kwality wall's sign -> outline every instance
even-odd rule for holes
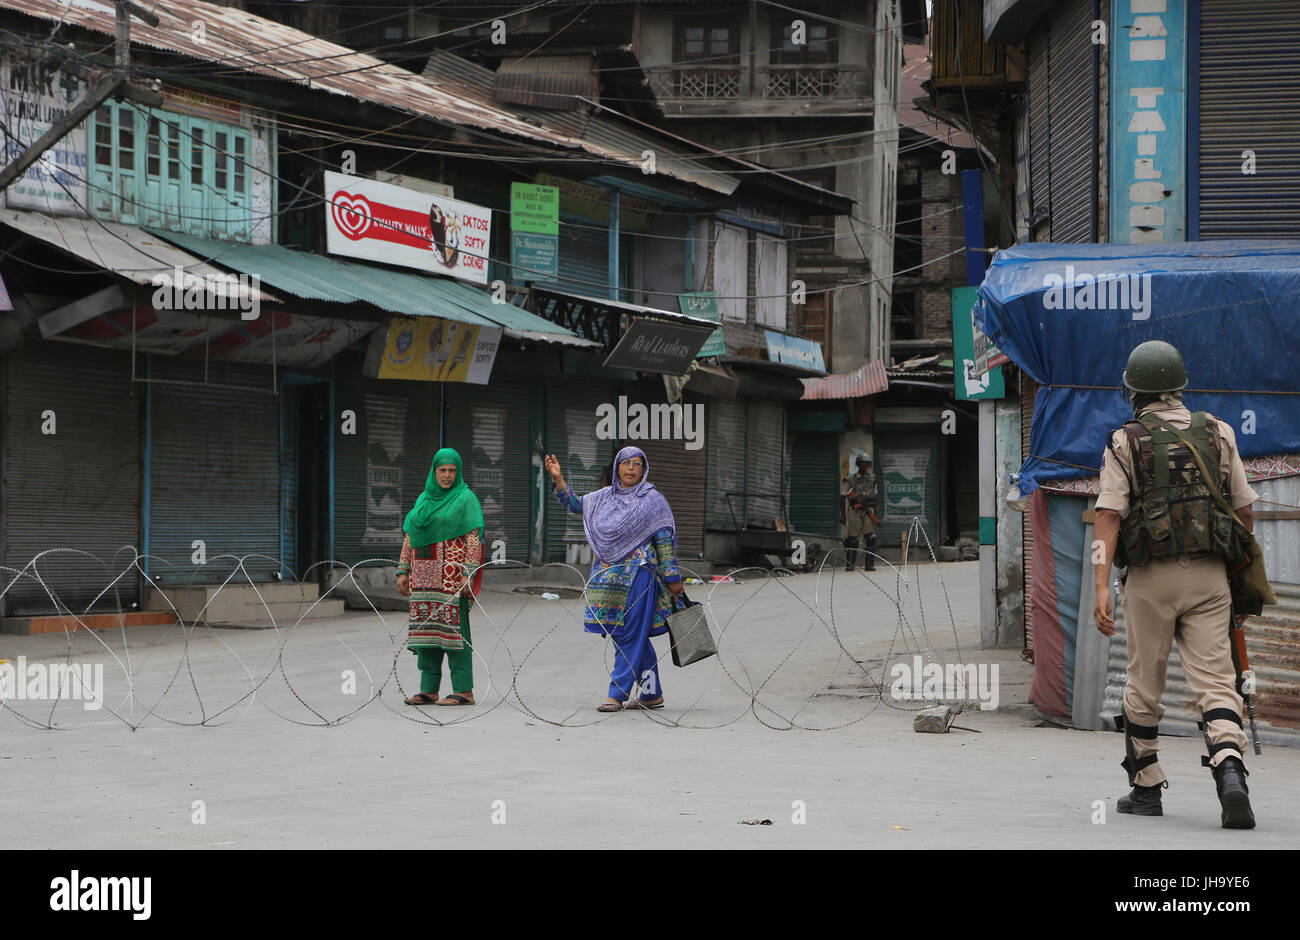
[[[491,209],[376,181],[325,171],[327,249],[329,253],[406,266],[483,284],[488,281],[488,257],[491,240]]]
[[[626,369],[657,374],[680,375],[687,373],[692,361],[713,331],[713,327],[681,322],[643,318],[633,318],[619,341],[604,363],[606,367]]]
[[[1186,64],[1187,0],[1113,0],[1111,39],[1111,183],[1110,242],[1144,244],[1186,240]]]

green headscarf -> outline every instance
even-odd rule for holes
[[[464,481],[462,458],[453,448],[443,448],[436,453],[423,491],[405,520],[403,528],[410,536],[412,548],[423,547],[464,535],[485,525],[480,502]],[[449,488],[444,489],[437,483],[436,468],[452,463],[456,468],[456,482]]]

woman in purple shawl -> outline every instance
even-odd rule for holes
[[[594,555],[587,591],[586,631],[611,636],[615,645],[615,661],[606,701],[596,709],[608,713],[628,708],[662,708],[664,701],[651,637],[667,632],[666,619],[672,610],[672,596],[680,594],[683,588],[676,552],[675,521],[667,501],[649,481],[648,459],[640,448],[628,446],[617,452],[611,485],[579,498],[565,483],[557,458],[548,454],[544,464],[553,481],[553,491],[565,510],[582,514],[584,527]],[[639,684],[638,700],[628,702],[635,684]]]

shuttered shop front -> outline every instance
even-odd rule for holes
[[[491,557],[494,543],[503,542],[506,560],[527,564],[529,558],[531,481],[533,472],[529,428],[529,407],[533,386],[494,381],[489,385],[447,384],[446,445],[456,449],[462,457],[467,482],[479,498],[483,508],[485,552]]]
[[[840,532],[839,513],[839,436],[832,433],[802,432],[792,435],[790,503],[790,528],[794,531],[837,538]]]
[[[704,545],[707,450],[704,446],[707,422],[696,423],[694,415],[708,412],[703,398],[687,395],[682,402],[684,418],[690,412],[690,427],[695,437],[694,443],[679,434],[671,436],[661,433],[661,439],[628,440],[623,443],[638,446],[646,453],[651,469],[650,481],[666,497],[673,512],[677,535],[679,560],[684,564],[702,558]],[[645,401],[647,405],[665,406],[664,402]],[[700,444],[692,450],[692,443]]]
[[[709,529],[734,531],[743,525],[745,479],[746,399],[715,399],[710,402],[707,421],[708,483],[706,498],[706,524]],[[728,503],[728,494],[734,494]]]
[[[763,528],[775,528],[777,519],[785,520],[786,513],[783,498],[785,444],[784,440],[785,408],[783,403],[764,399],[748,398],[747,402],[745,459],[746,479],[746,520],[748,525]]]
[[[1300,238],[1300,5],[1291,0],[1262,0],[1247,5],[1234,0],[1200,0],[1199,73],[1195,78],[1199,99],[1198,172],[1199,238]],[[1253,154],[1253,165],[1248,165],[1245,150]]]
[[[244,557],[246,570],[235,579],[269,580],[279,567],[281,509],[279,397],[271,393],[271,367],[213,362],[208,366],[208,382],[230,387],[154,384],[152,388],[150,443],[150,551],[166,563],[150,562],[150,575],[162,584],[221,583]],[[151,378],[183,382],[203,381],[203,362],[192,360],[164,360],[154,356]],[[202,541],[207,564],[194,564],[195,541]]]
[[[597,407],[603,403],[617,404],[617,395],[608,383],[590,381],[576,382],[570,379],[568,383],[548,385],[546,391],[547,421],[547,450],[558,458],[566,482],[579,497],[609,484],[605,471],[614,454],[614,440],[596,437]],[[568,561],[574,564],[587,557],[587,541],[581,515],[565,511],[551,494],[549,484],[546,488],[545,519],[545,557],[547,561]]]
[[[94,557],[59,552],[43,557],[35,569],[65,607],[79,613],[134,559],[132,549],[140,549],[141,437],[143,386],[131,383],[129,356],[120,352],[29,339],[20,350],[3,359],[3,408],[3,565],[21,571],[38,553],[57,548],[73,548]],[[57,607],[40,584],[24,576],[11,585],[2,602],[8,615],[54,613]],[[111,612],[139,599],[139,576],[129,574],[90,610]],[[0,572],[0,589],[14,578],[14,572]]]
[[[356,433],[336,435],[335,476],[335,557],[348,564],[375,558],[398,560],[404,539],[403,522],[426,483],[441,432],[439,383],[414,381],[370,379],[340,367],[337,393],[336,412],[354,411],[357,419]]]
[[[1081,243],[1094,241],[1097,194],[1097,114],[1098,46],[1092,42],[1093,0],[1067,0],[1054,6],[1051,12],[1028,37],[1028,90],[1030,113],[1030,195],[1033,218],[1049,220],[1045,228],[1036,229],[1038,240]]]

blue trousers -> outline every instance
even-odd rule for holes
[[[656,700],[663,694],[660,686],[656,655],[650,639],[650,632],[654,625],[657,596],[657,584],[650,568],[642,566],[630,585],[623,623],[609,634],[615,646],[614,662],[608,694],[609,698],[622,702],[630,697],[634,683],[641,682],[640,700]]]

